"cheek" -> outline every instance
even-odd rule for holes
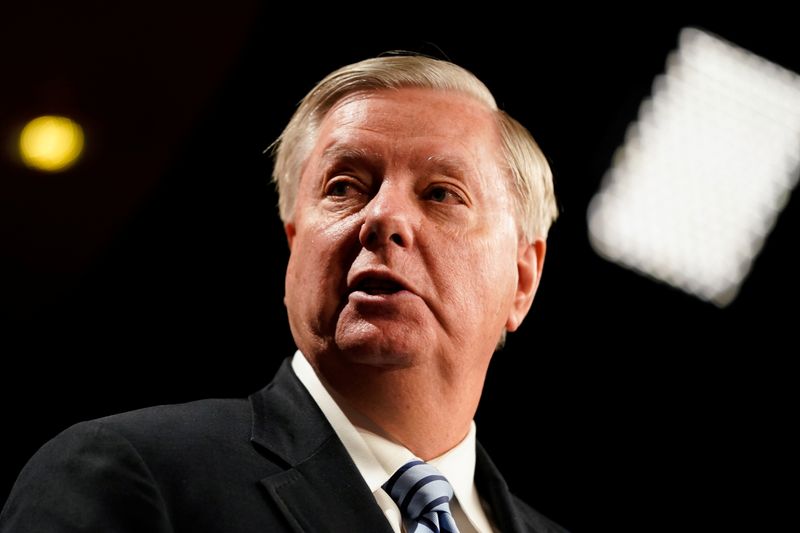
[[[475,265],[473,280],[476,292],[482,295],[486,312],[491,311],[490,306],[497,312],[501,311],[496,308],[510,302],[516,279],[516,266],[514,249],[509,246],[510,243],[500,247],[497,242],[488,242],[483,244],[473,258],[471,263]]]
[[[298,227],[287,269],[287,305],[298,303],[308,314],[331,315],[339,304],[339,297],[345,283],[348,264],[348,237],[351,232],[348,224],[311,220]]]
[[[504,320],[513,299],[516,280],[515,242],[501,235],[494,234],[479,238],[466,236],[462,239],[445,240],[445,245],[439,248],[439,260],[442,267],[439,281],[443,299],[450,300],[450,311],[455,319],[465,322],[468,316],[491,321]]]
[[[518,277],[517,259],[518,241],[518,234],[516,220],[509,214],[511,210],[497,210],[504,215],[494,217],[490,222],[477,247],[475,263],[481,265],[475,269],[480,271],[478,282],[487,293],[486,299],[497,307],[494,311],[502,316],[503,323],[516,293]]]
[[[330,253],[326,248],[325,243],[318,238],[296,239],[291,255],[287,272],[287,280],[291,279],[293,289],[302,300],[311,297],[310,292],[315,292],[325,285],[324,280],[332,274],[326,264],[330,262]]]

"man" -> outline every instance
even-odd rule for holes
[[[44,446],[23,470],[0,517],[0,531],[128,531],[173,532],[358,531],[559,532],[563,530],[514,497],[475,437],[474,417],[491,356],[508,331],[516,330],[529,310],[541,276],[547,231],[556,215],[550,170],[528,131],[497,108],[489,90],[469,72],[451,63],[415,56],[392,56],[366,60],[331,73],[307,95],[277,142],[274,175],[280,195],[280,210],[291,252],[287,271],[285,303],[298,352],[284,363],[271,384],[246,400],[213,400],[141,410],[75,425]]]

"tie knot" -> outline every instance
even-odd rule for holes
[[[402,515],[407,522],[407,530],[412,531],[457,531],[450,515],[449,503],[453,495],[453,489],[445,477],[434,467],[416,458],[405,464],[383,485],[383,489],[391,496],[398,506]],[[423,525],[428,529],[417,529]]]

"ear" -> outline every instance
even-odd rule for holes
[[[290,250],[291,250],[293,242],[294,237],[296,233],[296,229],[293,223],[289,222],[284,225],[284,228]]]
[[[517,261],[518,275],[517,287],[511,311],[506,324],[507,331],[515,331],[520,325],[531,307],[541,276],[546,250],[546,241],[541,238],[537,238],[531,243],[521,239],[519,244]]]

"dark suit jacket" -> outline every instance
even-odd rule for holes
[[[43,446],[23,469],[0,516],[0,533],[47,532],[229,532],[392,532],[391,528],[347,452],[319,408],[293,372],[287,358],[272,383],[246,400],[206,400],[180,405],[154,407],[74,425]],[[480,444],[477,449],[476,482],[480,495],[489,503],[494,523],[504,532],[558,533],[565,531],[514,497]]]

